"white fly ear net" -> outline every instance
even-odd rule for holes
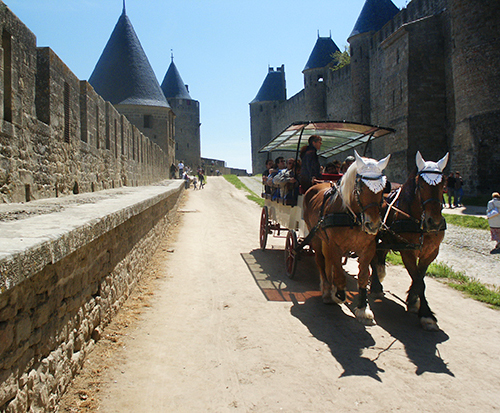
[[[416,156],[416,160],[418,171],[420,175],[426,183],[432,186],[438,185],[442,180],[442,172],[446,165],[448,160],[448,153],[438,162],[429,161],[425,161],[422,157],[419,151],[418,151]]]
[[[432,186],[438,185],[442,180],[442,175],[441,171],[437,168],[438,173],[432,173],[437,169],[433,169],[427,164],[436,164],[433,162],[426,162],[426,166],[424,170],[420,172],[420,176],[424,179],[425,182]]]
[[[385,188],[387,181],[386,177],[378,166],[378,162],[371,159],[364,158],[364,165],[358,168],[357,172],[360,178],[365,185],[375,194],[381,191]]]

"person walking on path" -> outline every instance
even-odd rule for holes
[[[182,179],[184,174],[184,164],[182,160],[181,160],[178,165],[179,179]]]
[[[454,192],[455,196],[454,203],[455,207],[463,206],[462,203],[462,198],[464,193],[463,188],[463,180],[458,171],[455,174],[455,190]]]
[[[205,184],[204,181],[205,180],[204,171],[203,169],[199,169],[198,172],[198,177],[200,188],[201,189],[203,189]]]
[[[490,228],[491,236],[491,241],[496,241],[496,245],[494,249],[489,252],[492,254],[496,254],[500,253],[500,195],[497,191],[492,194],[492,199],[488,202],[486,211]]]
[[[449,208],[451,209],[453,206],[453,200],[456,199],[455,190],[455,181],[456,183],[455,177],[453,172],[448,176],[446,184],[448,197]]]

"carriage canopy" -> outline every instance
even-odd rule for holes
[[[339,121],[303,121],[292,123],[272,140],[259,150],[260,153],[264,152],[281,151],[290,151],[297,152],[300,146],[307,144],[308,140],[311,135],[318,135],[322,137],[322,145],[318,155],[327,158],[363,144],[367,144],[372,140],[394,132],[393,129],[364,124]]]

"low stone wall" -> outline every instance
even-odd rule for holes
[[[72,379],[81,368],[86,357],[100,336],[100,332],[118,310],[138,281],[143,269],[164,235],[177,209],[177,204],[184,187],[181,180],[173,180],[154,186],[116,189],[55,199],[42,200],[24,204],[0,206],[0,412],[55,411],[57,403]]]

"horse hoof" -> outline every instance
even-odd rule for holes
[[[373,312],[368,307],[364,307],[362,308],[356,308],[355,311],[355,316],[358,321],[362,324],[366,326],[371,326],[376,325]]]
[[[420,319],[420,323],[422,327],[425,331],[430,331],[435,332],[440,330],[437,324],[437,321],[430,317],[423,317],[421,318]]]

